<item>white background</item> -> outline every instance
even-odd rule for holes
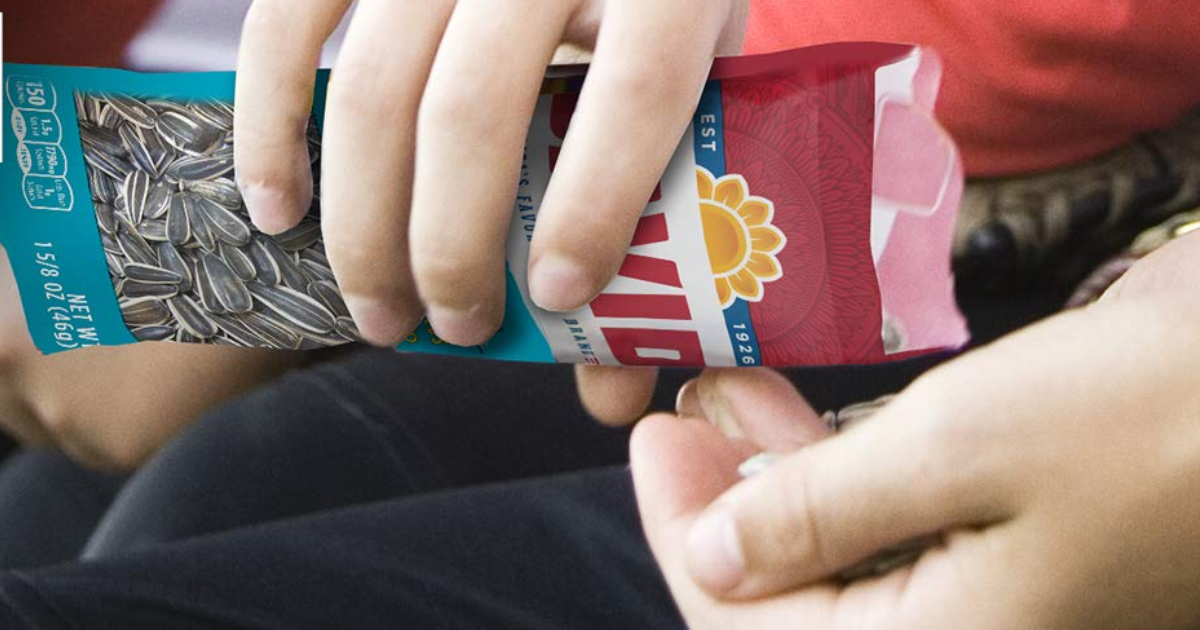
[[[237,48],[242,22],[251,0],[168,0],[131,45],[126,54],[128,64],[134,69],[164,71],[209,70],[233,70],[236,66]],[[326,46],[321,62],[322,67],[330,67],[345,32],[348,20],[344,20]],[[315,0],[297,0],[304,3]]]

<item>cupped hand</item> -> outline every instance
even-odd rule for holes
[[[727,372],[709,374],[683,392],[679,406],[692,419],[655,415],[636,428],[632,450],[634,476],[647,537],[686,619],[694,629],[851,628],[939,630],[1200,628],[1200,600],[1194,596],[1200,569],[1200,375],[1200,300],[1148,290],[1057,317],[946,364],[921,378],[868,422],[827,439],[815,414],[783,378],[769,373]],[[916,563],[878,577],[845,583],[834,575],[898,543],[938,534],[943,542],[926,552]],[[764,449],[791,453],[761,474],[742,482],[735,468],[747,455]]]
[[[625,257],[637,220],[693,115],[714,55],[739,51],[749,0],[362,0],[358,5],[330,82],[323,148],[322,217],[328,255],[351,312],[367,341],[391,346],[414,328],[425,310],[438,336],[458,345],[475,345],[488,339],[502,323],[505,297],[505,242],[517,188],[524,141],[546,68],[562,45],[593,50],[593,61],[576,115],[541,210],[532,245],[529,282],[532,299],[546,310],[567,311],[583,306],[607,284]],[[255,0],[245,24],[239,64],[235,123],[237,176],[250,213],[259,229],[275,234],[296,224],[309,209],[313,189],[304,139],[320,48],[351,5],[351,0]]]

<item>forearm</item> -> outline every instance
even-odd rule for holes
[[[92,467],[126,470],[136,468],[168,441],[208,411],[272,379],[303,358],[294,353],[167,344],[144,344],[136,346],[82,351],[32,359],[23,372],[22,393],[42,427],[70,456]]]

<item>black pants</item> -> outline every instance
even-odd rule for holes
[[[0,575],[0,628],[145,629],[253,628],[263,630],[413,628],[676,628],[682,625],[642,537],[626,466],[626,433],[596,427],[577,405],[570,368],[449,360],[364,351],[342,364],[297,373],[206,418],[175,441],[125,485],[88,538],[85,562]],[[890,366],[796,371],[789,374],[817,409],[833,408],[897,390],[939,360],[934,358]],[[1030,301],[986,300],[967,305],[978,338],[986,339],[1055,310],[1062,297],[1050,294]],[[656,397],[657,408],[668,408],[686,373],[666,375]],[[12,503],[0,493],[0,525]]]
[[[174,442],[124,486],[90,538],[86,562],[0,576],[0,628],[253,628],[257,629],[492,628],[673,628],[681,623],[642,537],[626,465],[628,432],[602,428],[587,418],[577,404],[570,368],[442,359],[363,351],[346,362],[297,373],[206,418]],[[896,389],[931,363],[926,361],[897,367],[798,372],[796,378],[818,407],[836,406]],[[655,404],[666,408],[686,373],[666,375]]]
[[[31,568],[78,558],[124,482],[123,477],[90,471],[74,463],[57,450],[26,450],[16,452],[5,459],[0,467],[0,569]]]

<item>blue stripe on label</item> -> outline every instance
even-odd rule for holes
[[[705,88],[694,121],[694,130],[696,162],[718,178],[727,174],[724,138],[722,94],[719,82],[709,81]]]
[[[728,174],[724,138],[723,100],[719,82],[710,81],[704,90],[694,122],[695,150],[697,164],[705,168],[717,179]],[[747,303],[739,298],[723,312],[736,362],[740,366],[761,366],[761,353]]]
[[[505,318],[501,328],[491,340],[482,346],[470,347],[453,346],[437,338],[427,321],[423,321],[417,330],[398,346],[396,350],[459,356],[469,356],[511,361],[554,363],[555,358],[549,346],[523,301],[513,275],[507,272],[507,293]]]
[[[738,366],[752,367],[761,365],[761,357],[755,330],[750,315],[748,303],[744,300],[738,299],[729,307],[725,311],[725,317]]]
[[[69,69],[32,66],[6,66],[2,120],[5,154],[0,170],[0,234],[20,289],[28,328],[37,348],[47,354],[96,345],[120,345],[135,341],[124,323],[110,280],[91,201],[73,99],[75,80],[82,72]]]

